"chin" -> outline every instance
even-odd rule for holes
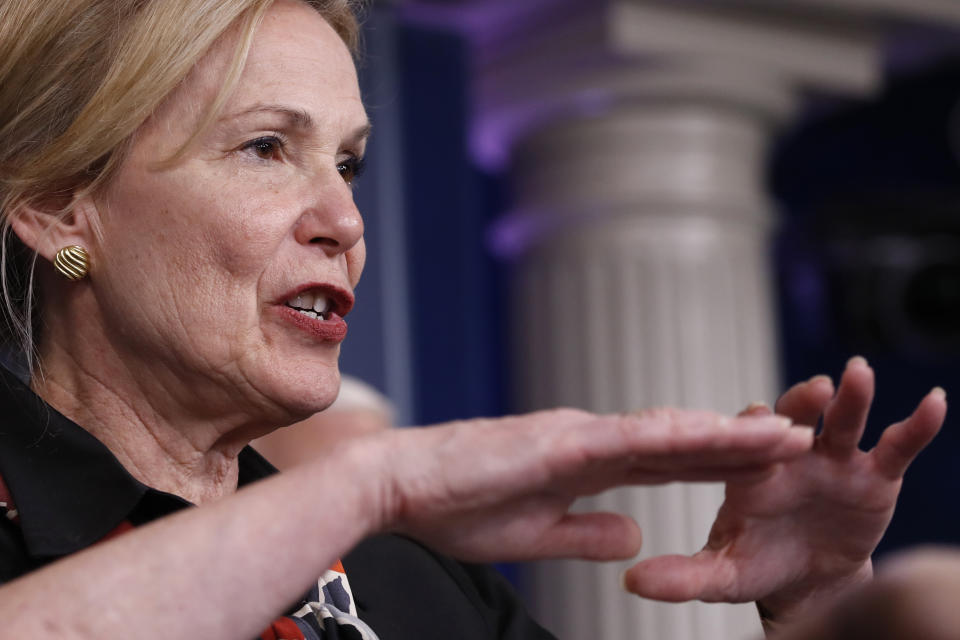
[[[310,416],[329,407],[337,397],[340,388],[339,349],[306,350],[300,347],[295,349],[272,349],[270,353],[251,358],[244,363],[241,381],[259,396],[257,403],[264,407],[269,406],[289,416],[295,416],[294,421]],[[270,418],[275,421],[280,415]]]
[[[297,415],[299,420],[326,409],[336,400],[340,385],[340,372],[335,368],[333,370],[327,369],[313,376],[299,375],[293,378],[288,378],[276,382],[274,386],[275,398],[278,404],[284,407],[293,414]]]

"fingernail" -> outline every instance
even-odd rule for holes
[[[793,425],[793,421],[788,417],[778,416],[776,420],[778,425],[784,428],[788,428]]]
[[[938,386],[931,390],[931,395],[939,396],[940,398],[945,400],[947,396],[946,391],[942,387]]]
[[[862,356],[857,355],[849,359],[847,363],[847,367],[849,367],[856,364],[856,365],[869,366],[867,360]]]
[[[761,401],[757,401],[749,404],[745,410],[747,412],[751,412],[756,410],[765,409],[770,409],[766,402]]]
[[[620,573],[619,578],[619,583],[622,590],[628,593],[630,593],[628,589],[626,579],[627,581],[627,570],[625,569]]]
[[[791,442],[795,442],[799,440],[803,441],[804,445],[811,446],[815,438],[815,432],[812,427],[804,426],[795,426],[790,429],[789,436]]]
[[[813,383],[822,382],[824,381],[828,383],[832,384],[832,379],[828,376],[823,374],[819,374],[810,378],[807,382],[812,384]]]

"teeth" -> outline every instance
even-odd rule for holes
[[[328,297],[321,293],[313,291],[306,291],[297,295],[286,303],[289,307],[294,308],[308,316],[315,318],[325,318],[331,306],[331,302]]]
[[[326,297],[321,294],[317,294],[312,305],[312,309],[319,314],[322,314],[326,312],[328,308],[328,301]]]
[[[315,311],[309,310],[297,309],[298,312],[314,319],[323,319],[321,315]]]

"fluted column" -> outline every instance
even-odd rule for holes
[[[769,123],[755,114],[704,104],[633,104],[598,117],[560,122],[523,141],[515,152],[520,213],[514,214],[539,230],[517,266],[513,304],[516,319],[514,351],[520,409],[568,405],[606,412],[659,405],[711,408],[731,412],[753,400],[770,400],[779,388],[767,249],[772,217],[760,184]],[[721,605],[663,605],[629,597],[617,587],[622,564],[542,563],[533,570],[536,614],[562,638],[669,638],[673,640],[744,637],[760,629],[754,611]],[[644,554],[691,553],[703,545],[723,490],[716,485],[673,485],[659,488],[623,490],[584,501],[583,509],[610,509],[635,515],[645,532]]]
[[[795,28],[788,22],[653,3],[613,2],[605,10],[555,24],[537,42],[485,63],[477,91],[482,110],[476,138],[481,156],[497,162],[497,135],[509,143],[498,147],[514,181],[516,202],[495,230],[502,245],[510,245],[516,259],[512,308],[517,409],[525,411],[564,404],[607,413],[663,404],[735,412],[753,401],[773,401],[780,386],[770,266],[771,233],[777,220],[764,186],[767,149],[777,127],[792,117],[799,87],[819,81],[834,91],[866,92],[877,86],[876,52],[868,33]],[[539,563],[529,571],[534,613],[561,638],[731,640],[757,637],[762,633],[754,605],[654,603],[622,593],[618,577],[627,564]],[[661,487],[625,489],[582,501],[577,509],[618,511],[634,515],[645,532],[643,556],[694,552],[702,548],[723,495],[722,485],[675,484]],[[592,54],[585,55],[570,46],[573,33]]]

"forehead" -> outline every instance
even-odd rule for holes
[[[309,111],[329,109],[344,110],[343,116],[364,116],[353,59],[345,44],[331,26],[314,10],[305,4],[291,0],[280,0],[268,11],[255,35],[244,71],[235,98],[240,102],[254,94],[254,99],[263,101],[264,97],[297,102],[294,106]]]
[[[314,9],[296,0],[279,0],[268,10],[253,36],[240,78],[221,110],[221,114],[241,112],[257,104],[270,103],[307,114],[332,133],[341,129],[353,130],[366,123],[366,114],[362,104],[355,67],[349,50],[336,32]],[[238,34],[231,31],[203,58],[183,85],[169,97],[165,107],[157,116],[168,115],[168,122],[195,122],[218,95],[235,56]]]

